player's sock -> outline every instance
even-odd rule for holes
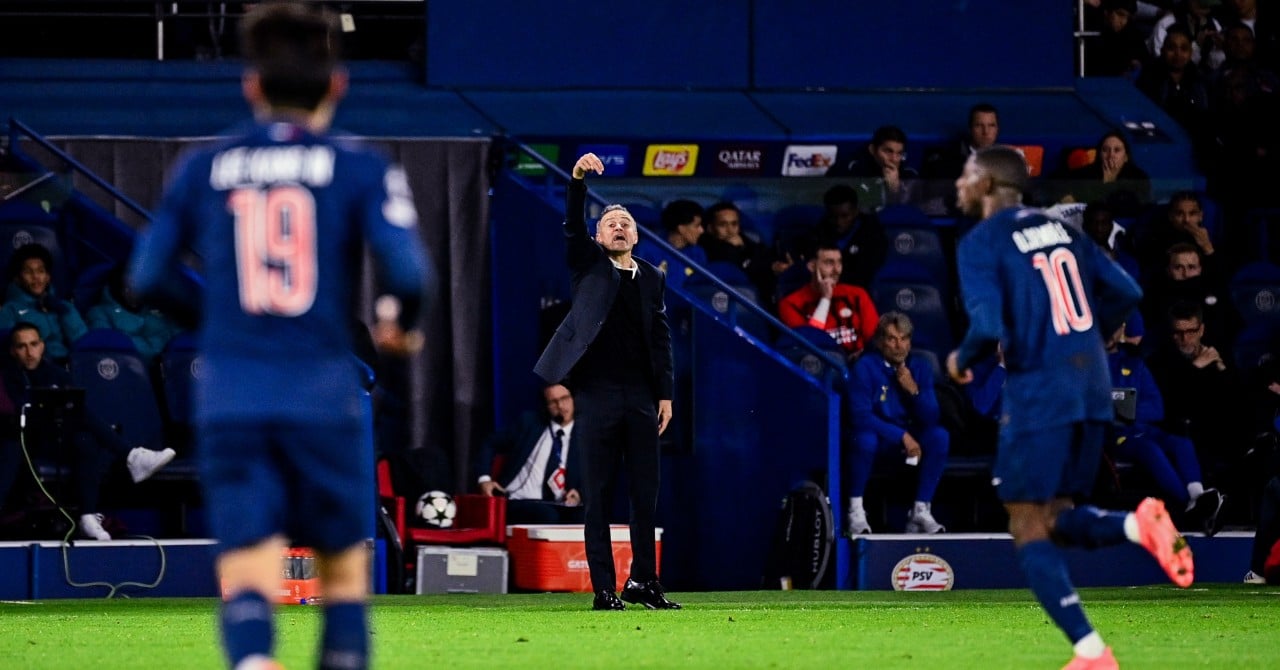
[[[1094,631],[1084,613],[1079,597],[1069,579],[1065,563],[1059,550],[1050,540],[1040,540],[1023,545],[1018,551],[1020,565],[1033,592],[1046,612],[1073,644],[1083,639]]]
[[[1074,653],[1078,656],[1091,659],[1101,657],[1106,649],[1105,643],[1098,633],[1094,631],[1077,641],[1073,646]]]
[[[369,659],[369,637],[365,603],[356,602],[341,602],[324,605],[324,625],[321,654],[319,666],[324,670],[362,670],[368,667]]]
[[[1126,539],[1124,522],[1129,513],[1103,510],[1093,506],[1081,506],[1062,511],[1057,517],[1054,530],[1054,537],[1067,545],[1088,548],[1104,547],[1123,543]]]
[[[231,667],[235,667],[249,656],[271,657],[273,653],[273,635],[272,606],[263,595],[254,591],[242,591],[221,605],[220,614],[223,642]]]

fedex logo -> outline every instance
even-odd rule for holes
[[[790,145],[785,149],[782,170],[782,176],[820,176],[825,175],[828,169],[835,164],[838,148],[834,145]]]
[[[642,172],[643,176],[693,176],[696,166],[698,151],[698,145],[648,145],[646,151],[645,162]]]
[[[577,154],[593,153],[597,155],[604,165],[603,176],[626,176],[629,154],[629,147],[624,144],[588,144],[579,146]]]

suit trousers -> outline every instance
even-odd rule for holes
[[[579,442],[583,461],[585,544],[593,590],[615,590],[617,578],[614,566],[609,520],[616,484],[621,468],[625,467],[629,486],[631,547],[633,554],[630,578],[643,582],[656,579],[655,518],[659,485],[659,438],[657,428],[657,409],[651,385],[639,381],[625,382],[594,380],[574,387],[575,417],[575,437]]]

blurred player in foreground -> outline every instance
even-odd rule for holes
[[[998,452],[992,479],[1007,510],[1020,565],[1043,608],[1074,645],[1075,656],[1067,669],[1117,668],[1116,659],[1086,617],[1058,545],[1094,548],[1130,541],[1147,548],[1176,585],[1187,587],[1193,582],[1193,560],[1185,539],[1176,531],[1161,501],[1149,497],[1132,513],[1107,511],[1091,506],[1074,506],[1074,500],[1089,495],[1101,455],[1104,429],[1113,417],[1109,375],[1102,333],[1113,333],[1140,301],[1141,289],[1094,243],[1073,228],[1021,203],[1029,179],[1025,159],[1010,146],[994,146],[971,156],[956,184],[960,210],[984,220],[964,236],[958,250],[959,277],[970,326],[966,337],[946,361],[949,375],[962,385],[974,379],[969,367],[1002,345],[1007,371]]]
[[[289,541],[316,549],[323,596],[323,623],[319,668],[367,668],[369,661],[369,631],[366,607],[369,563],[365,541],[373,535],[373,456],[350,337],[350,321],[364,240],[376,261],[381,287],[396,300],[380,305],[374,340],[386,351],[409,355],[421,346],[421,336],[410,330],[432,285],[432,271],[416,230],[417,216],[404,172],[374,153],[324,135],[349,81],[338,60],[338,33],[330,16],[300,3],[262,3],[247,14],[240,30],[247,63],[241,86],[255,117],[216,146],[191,153],[178,166],[153,225],[137,239],[129,280],[141,297],[160,293],[171,280],[184,249],[193,248],[203,260],[204,282],[199,340],[204,365],[196,396],[200,475],[212,530],[220,543],[217,569],[225,594],[220,614],[224,648],[232,668],[273,668],[273,604],[282,582],[282,553]]]

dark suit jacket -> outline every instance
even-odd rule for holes
[[[495,457],[502,456],[503,462],[496,479],[504,488],[508,487],[525,466],[544,431],[550,426],[544,415],[528,411],[514,424],[506,429],[497,432],[485,441],[478,453],[474,464],[472,481],[478,480],[481,475],[490,474]],[[571,431],[569,438],[568,459],[565,466],[566,490],[577,489],[581,495],[586,490],[582,484],[583,471],[577,431]],[[534,476],[540,478],[542,473],[537,472]]]
[[[571,180],[567,190],[566,217],[564,231],[568,245],[568,264],[572,272],[572,307],[554,334],[533,370],[548,384],[560,383],[568,378],[570,372],[599,333],[618,292],[620,276],[605,252],[588,232],[584,213],[586,186],[584,180]],[[674,380],[670,331],[664,305],[665,275],[652,264],[633,256],[640,269],[638,277],[642,301],[643,335],[649,348],[655,400],[672,399]]]

